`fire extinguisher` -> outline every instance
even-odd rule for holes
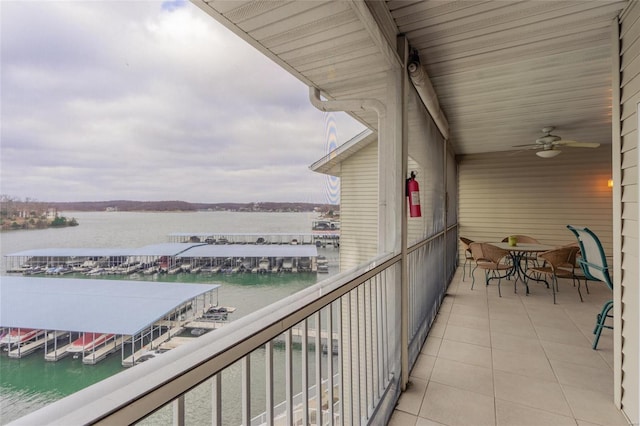
[[[406,181],[406,194],[408,198],[409,206],[410,217],[421,217],[421,211],[419,189],[419,185],[415,178],[416,175],[414,171],[412,171],[410,177]]]

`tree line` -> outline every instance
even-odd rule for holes
[[[156,201],[144,201],[122,200],[63,202],[41,202],[31,198],[21,199],[6,195],[0,195],[0,201],[1,209],[5,217],[15,214],[24,215],[25,213],[39,215],[44,212],[53,210],[58,211],[200,211],[204,210],[221,211],[303,212],[309,212],[316,211],[324,213],[332,211],[339,211],[339,206],[331,204],[295,202],[262,202],[234,203],[230,202],[222,203],[192,203],[178,200]]]

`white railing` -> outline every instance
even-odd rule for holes
[[[284,424],[383,424],[389,417],[400,393],[401,351],[401,255],[379,257],[365,267],[337,275],[198,338],[194,341],[114,376],[17,420],[14,424],[213,424],[217,425]],[[413,247],[409,252],[409,341],[411,347],[422,341],[442,299],[447,282],[445,257],[455,266],[455,251],[445,250],[445,242],[456,241],[444,232]]]

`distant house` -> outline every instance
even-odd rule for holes
[[[58,217],[58,212],[57,208],[51,207],[49,208],[48,208],[45,214],[46,218],[50,220],[52,220]]]

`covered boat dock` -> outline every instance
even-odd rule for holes
[[[176,256],[179,259],[184,259],[183,264],[191,262],[192,270],[199,267],[206,268],[211,272],[215,272],[237,268],[244,271],[259,272],[317,272],[317,262],[318,252],[315,245],[246,245],[242,244],[220,245],[205,244],[194,247]]]
[[[129,274],[151,268],[153,272],[157,272],[159,263],[163,257],[166,262],[166,269],[171,268],[175,262],[175,257],[179,254],[201,244],[183,243],[161,243],[135,248],[55,248],[33,249],[5,255],[5,269],[7,273],[21,273],[25,275],[35,275],[39,274],[62,275],[75,272],[88,275]]]
[[[3,276],[0,282],[0,326],[4,335],[25,335],[25,340],[15,339],[3,344],[10,357],[18,358],[43,348],[46,360],[54,361],[73,352],[70,347],[80,341],[84,345],[77,353],[86,364],[93,364],[120,349],[123,366],[130,366],[182,331],[190,322],[202,317],[206,311],[217,304],[217,289],[220,285],[145,282],[137,281],[72,279],[68,278],[49,279],[30,277]],[[28,335],[22,332],[32,330],[39,331]]]
[[[317,272],[317,247],[312,244],[217,244],[186,242],[169,242],[134,248],[52,248],[28,250],[5,255],[5,272],[10,273],[20,273],[24,275],[65,275],[69,273],[79,273],[89,276],[112,275],[126,275],[137,273],[148,275],[159,273],[178,274],[176,273],[221,272],[231,273],[240,272],[264,273],[269,272]]]
[[[340,235],[339,227],[319,230],[309,233],[225,233],[211,232],[207,233],[199,232],[192,233],[186,232],[179,232],[168,234],[169,241],[174,242],[201,242],[209,244],[221,245],[228,244],[272,244],[276,245],[297,244],[312,244],[318,247],[332,246],[339,247]]]

